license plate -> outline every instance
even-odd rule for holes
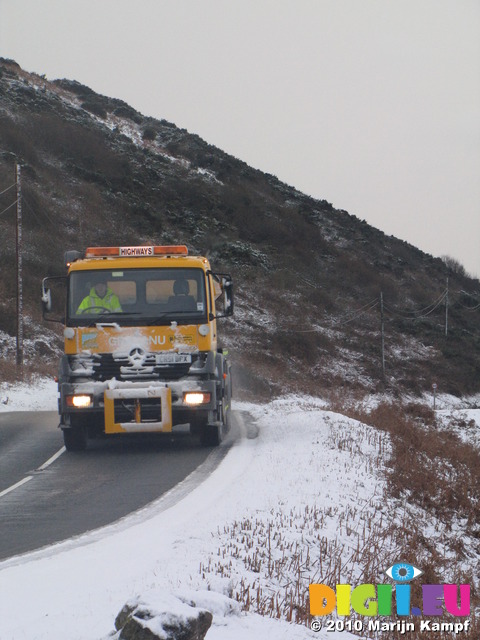
[[[192,356],[189,354],[167,353],[162,354],[156,354],[156,364],[188,364],[192,362]]]

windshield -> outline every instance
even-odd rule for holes
[[[207,307],[204,272],[200,269],[163,268],[161,269],[135,269],[83,271],[72,272],[69,278],[68,301],[68,324],[76,326],[95,324],[97,322],[115,322],[122,325],[170,324],[173,320],[183,324],[205,322]]]

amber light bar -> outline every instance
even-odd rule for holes
[[[88,247],[85,253],[85,258],[96,257],[146,257],[158,255],[188,255],[188,248],[184,245],[168,245],[164,246],[136,246],[114,247]]]

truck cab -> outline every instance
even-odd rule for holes
[[[231,369],[227,354],[218,344],[217,319],[233,315],[233,289],[230,274],[214,274],[206,257],[189,255],[186,246],[131,246],[127,247],[91,247],[83,254],[75,250],[66,253],[67,276],[62,278],[45,278],[42,283],[42,300],[45,319],[64,323],[64,354],[60,362],[58,378],[60,426],[67,450],[81,450],[86,448],[89,436],[149,432],[172,433],[177,425],[189,424],[191,432],[199,435],[204,445],[218,445],[229,428],[232,390]],[[52,287],[65,286],[64,316],[58,319],[52,312]]]

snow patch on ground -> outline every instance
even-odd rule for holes
[[[66,544],[55,545],[46,550],[0,562],[2,640],[65,640],[97,640],[111,636],[115,618],[126,602],[137,599],[159,611],[168,608],[172,595],[184,602],[191,602],[213,613],[213,624],[207,634],[208,640],[304,640],[308,638],[353,640],[349,633],[313,632],[306,626],[285,621],[298,615],[290,606],[291,599],[305,606],[309,582],[362,582],[365,577],[367,558],[375,564],[368,569],[382,581],[388,553],[395,559],[395,543],[389,532],[394,519],[403,517],[398,504],[385,498],[384,461],[390,450],[388,436],[360,422],[327,410],[322,399],[290,394],[267,405],[236,403],[235,410],[254,417],[259,434],[255,439],[243,438],[235,444],[215,471],[177,503],[162,511],[155,503],[127,522],[120,522]],[[2,395],[8,395],[11,403],[6,409],[55,409],[56,385],[50,380],[40,380],[36,385],[2,386]],[[423,533],[437,540],[450,533],[439,522],[424,523],[420,511],[415,515]],[[451,399],[441,398],[451,412],[459,405]],[[476,411],[473,398],[466,410],[468,419]],[[278,611],[283,620],[268,617]],[[242,600],[243,608],[234,599]]]
[[[57,383],[51,378],[39,378],[30,382],[18,383],[14,385],[4,382],[0,382],[0,411],[57,411]]]

